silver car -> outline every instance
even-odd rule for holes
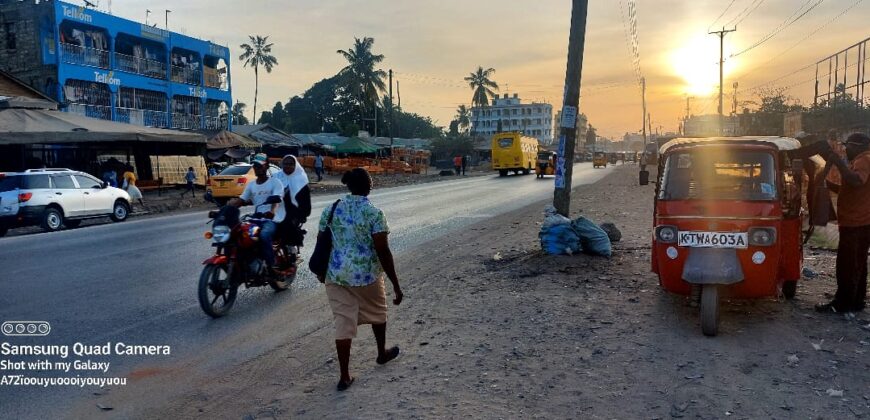
[[[86,173],[65,169],[32,169],[24,172],[0,173],[0,236],[5,235],[9,228],[39,225],[46,231],[55,231],[64,227],[75,228],[85,219],[110,216],[114,222],[126,221],[131,208],[130,197],[126,191],[111,186]]]

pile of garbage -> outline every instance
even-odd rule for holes
[[[590,220],[582,216],[572,220],[557,213],[555,207],[549,205],[544,208],[545,217],[539,236],[542,248],[547,253],[553,255],[572,255],[581,252],[592,255],[608,257],[612,256],[612,243],[621,240],[621,232],[611,223],[605,223],[599,226]]]

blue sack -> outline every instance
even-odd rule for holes
[[[569,223],[560,223],[542,227],[539,235],[541,242],[542,249],[547,253],[553,255],[559,255],[564,254],[571,255],[580,251],[581,247],[580,238]]]
[[[606,232],[587,218],[581,216],[571,222],[571,227],[579,239],[580,244],[584,252],[594,255],[609,257],[613,254],[610,240]]]

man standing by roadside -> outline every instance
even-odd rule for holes
[[[315,171],[317,178],[318,182],[322,181],[322,177],[324,165],[323,158],[320,152],[319,151],[316,155],[314,165]]]
[[[818,312],[848,312],[864,310],[866,303],[868,267],[868,251],[870,251],[870,137],[861,133],[856,133],[849,136],[845,143],[845,147],[848,163],[842,159],[833,151],[828,151],[825,158],[833,163],[839,171],[842,183],[838,186],[831,184],[830,189],[838,194],[837,205],[839,232],[839,242],[836,265],[837,289],[833,302],[815,305]]]
[[[462,158],[460,155],[456,155],[453,159],[454,170],[455,170],[456,175],[461,175],[462,165]]]
[[[189,167],[187,172],[185,175],[186,184],[186,188],[184,192],[182,192],[181,197],[183,197],[186,193],[190,192],[195,199],[195,185],[196,175],[193,167]]]
[[[468,157],[465,155],[464,154],[461,158],[461,171],[463,176],[467,175],[466,174],[466,170],[468,165]]]

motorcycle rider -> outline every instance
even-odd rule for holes
[[[266,263],[270,274],[274,274],[275,256],[272,245],[277,229],[277,225],[285,219],[285,209],[280,200],[284,193],[284,186],[278,179],[269,177],[268,168],[268,157],[262,153],[258,153],[251,160],[256,177],[255,182],[249,182],[240,197],[232,199],[228,204],[235,207],[240,207],[246,204],[253,204],[255,213],[261,213],[266,220],[260,223],[260,232],[259,237],[262,255]],[[277,202],[267,203],[269,197],[278,197]]]
[[[304,233],[301,228],[311,213],[311,197],[308,176],[304,169],[299,163],[295,156],[288,154],[282,158],[282,170],[272,176],[281,181],[285,188],[285,193],[283,197],[285,212],[284,222],[279,223],[279,235],[283,238],[286,245],[299,247],[303,246]]]

